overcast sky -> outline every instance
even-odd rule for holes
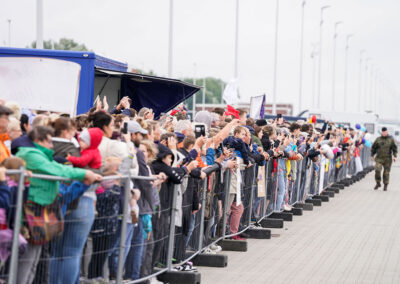
[[[366,57],[370,58],[386,88],[379,87],[376,103],[365,97],[365,64],[362,68],[362,109],[378,108],[381,117],[397,118],[399,104],[395,92],[398,88],[400,37],[400,0],[308,0],[305,9],[304,64],[303,89],[303,108],[312,107],[313,61],[310,56],[313,45],[319,42],[319,24],[320,6],[331,5],[324,13],[322,60],[321,109],[332,109],[333,26],[338,20],[345,23],[338,27],[336,73],[335,105],[337,111],[343,111],[344,87],[345,38],[347,34],[354,34],[349,46],[348,82],[348,108],[357,110],[358,98],[360,49],[366,49]],[[161,76],[167,76],[169,5],[169,0],[124,1],[112,0],[44,0],[44,39],[57,40],[62,37],[71,38],[102,55],[129,63],[133,67],[154,71]],[[234,58],[235,0],[174,0],[174,44],[173,77],[196,76],[213,76],[228,81],[233,77]],[[272,101],[275,16],[275,0],[240,0],[239,19],[239,48],[238,77],[241,96],[247,98],[266,93],[268,102]],[[298,110],[301,6],[301,0],[280,0],[278,47],[277,102],[292,103]],[[8,45],[8,19],[12,19],[11,30],[11,46],[24,48],[36,38],[35,0],[0,0],[0,46]],[[368,96],[371,88],[370,72],[368,72]],[[318,65],[315,58],[316,70]]]

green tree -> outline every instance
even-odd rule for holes
[[[226,84],[223,80],[217,78],[211,77],[206,77],[204,78],[198,78],[194,81],[193,78],[183,78],[183,81],[203,87],[203,83],[205,78],[205,90],[206,88],[205,97],[205,104],[218,104],[222,103],[222,94]],[[196,104],[202,104],[203,100],[203,89],[202,89],[196,93]],[[185,101],[185,105],[186,105],[188,109],[192,109],[193,97],[192,97]]]
[[[81,51],[88,51],[87,47],[83,44],[80,44],[76,42],[72,39],[65,38],[61,38],[58,42],[55,42],[51,40],[47,40],[43,42],[44,49],[64,50]],[[36,41],[35,41],[31,43],[31,48],[36,48]]]

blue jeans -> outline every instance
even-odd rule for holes
[[[191,214],[190,226],[189,229],[188,234],[186,238],[185,245],[185,249],[188,246],[191,236],[194,230],[196,220],[196,216],[197,212],[196,214]]]
[[[119,254],[119,249],[121,237],[121,226],[122,222],[120,222],[116,237],[116,241],[112,248],[112,251],[110,256],[109,257],[109,266],[110,276],[112,277],[116,277],[117,273]],[[125,242],[124,257],[123,263],[125,263],[127,257],[130,250],[132,237],[133,236],[134,228],[135,228],[133,224],[131,223],[127,223],[126,238]]]
[[[143,249],[144,244],[143,227],[142,219],[140,217],[138,223],[134,229],[132,238],[131,243],[131,247],[128,255],[126,260],[125,269],[125,278],[133,279],[134,280],[139,279],[140,275],[140,271],[142,259]]]
[[[276,203],[275,211],[280,211],[283,204],[284,199],[286,191],[287,185],[286,173],[285,160],[281,159],[278,160],[278,165],[277,169],[278,173],[278,189]]]
[[[79,283],[80,264],[84,246],[87,239],[94,220],[94,203],[93,199],[85,196],[80,196],[79,203],[77,209],[73,210],[69,213],[65,215],[64,222],[64,230],[62,236],[54,240],[51,244],[50,278],[50,284],[65,283]]]

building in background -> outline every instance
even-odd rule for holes
[[[293,115],[293,104],[286,103],[282,103],[276,105],[277,113],[279,114],[291,116]],[[217,107],[226,108],[227,104],[205,104],[204,109],[207,110],[211,111],[213,109]],[[250,106],[250,103],[244,102],[233,106],[236,108],[243,108],[249,110]],[[265,114],[272,114],[272,104],[266,104],[265,107]],[[196,112],[203,110],[203,105],[203,104],[196,104]]]

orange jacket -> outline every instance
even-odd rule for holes
[[[0,163],[7,158],[10,157],[10,152],[6,145],[3,143],[8,140],[9,140],[9,137],[7,133],[2,133],[4,134],[0,134]]]

